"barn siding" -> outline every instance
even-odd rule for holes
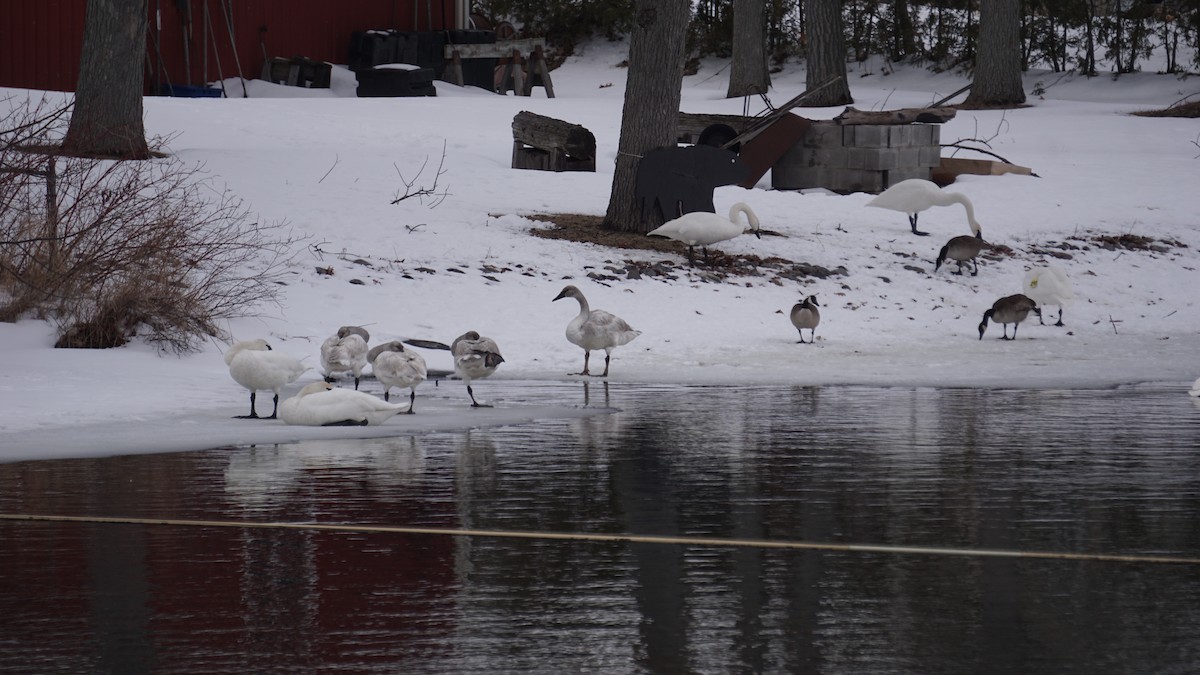
[[[180,0],[149,0],[150,21],[147,42],[147,92],[153,91],[157,82],[203,84],[206,61],[209,81],[238,75],[237,60],[245,77],[254,79],[261,75],[265,50],[268,57],[302,56],[342,64],[347,63],[351,32],[374,29],[417,30],[443,30],[455,27],[455,0],[354,0],[350,2],[323,0],[225,0],[227,8],[231,3],[234,40],[230,39],[221,0],[189,0],[192,28],[188,45],[191,57],[190,73],[184,67],[183,13],[179,12]],[[77,83],[87,0],[5,0],[0,3],[0,86],[65,91],[73,91]],[[205,60],[203,6],[208,5],[213,32],[208,41],[208,56]],[[154,38],[158,24],[160,51],[156,54]]]

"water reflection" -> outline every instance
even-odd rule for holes
[[[205,671],[350,669],[395,672],[1189,672],[1200,652],[1200,576],[1189,566],[784,551],[741,548],[325,532],[0,521],[0,670]],[[859,543],[1200,556],[1200,414],[1185,394],[1149,387],[1080,391],[630,386],[593,382],[504,384],[503,400],[573,401],[617,410],[613,414],[416,437],[213,450],[206,452],[0,465],[0,505],[4,512],[413,525],[491,530],[660,534]]]

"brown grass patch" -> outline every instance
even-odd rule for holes
[[[1200,118],[1200,101],[1176,104],[1160,110],[1140,111],[1132,113],[1133,115],[1149,117]]]

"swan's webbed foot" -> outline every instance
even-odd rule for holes
[[[328,422],[321,425],[322,426],[367,426],[368,424],[367,420],[354,420],[349,419],[332,422]]]

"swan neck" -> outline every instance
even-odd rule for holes
[[[956,199],[964,207],[969,225],[973,233],[978,237],[981,232],[981,227],[975,218],[973,206],[971,202],[965,195],[957,194]]]
[[[748,205],[739,202],[733,205],[730,210],[730,221],[736,223],[741,223],[738,214],[744,215],[748,224],[743,231],[756,231],[760,229],[760,224],[756,215]]]

